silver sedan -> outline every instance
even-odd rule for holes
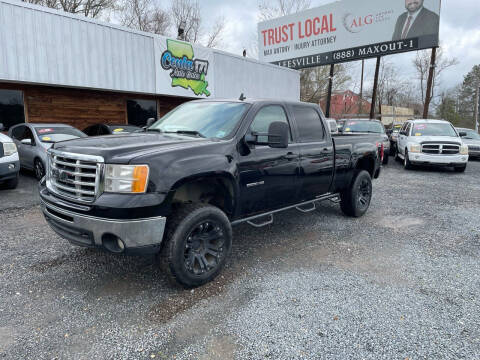
[[[25,123],[11,127],[8,134],[17,145],[20,162],[21,167],[29,170],[33,170],[37,179],[40,180],[45,174],[47,159],[47,150],[55,143],[62,141],[74,139],[87,136],[83,132],[69,125],[61,124],[51,124]]]
[[[466,128],[456,128],[456,129],[459,133],[462,139],[462,142],[468,146],[469,150],[469,157],[472,158],[480,158],[480,135],[474,130]]]

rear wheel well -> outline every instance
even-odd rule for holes
[[[231,181],[224,177],[205,177],[200,179],[191,180],[183,184],[176,189],[172,200],[172,204],[201,203],[210,204],[219,208],[230,217],[234,214],[234,189]]]
[[[357,162],[356,166],[356,170],[365,170],[369,173],[372,178],[374,177],[374,173],[375,163],[372,157],[364,157]]]

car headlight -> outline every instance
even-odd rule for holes
[[[104,190],[105,192],[120,193],[145,193],[147,189],[149,174],[149,165],[121,165],[107,164],[105,167],[105,181]]]
[[[3,148],[4,156],[9,156],[14,154],[17,153],[17,148],[15,144],[16,143],[10,142],[5,142],[7,143],[3,143]]]
[[[408,150],[412,153],[420,153],[421,151],[421,145],[419,144],[411,144],[409,147],[410,150]]]
[[[460,154],[463,155],[468,155],[469,153],[468,149],[469,151],[468,145],[464,145],[466,144],[462,145],[461,144],[460,150]]]

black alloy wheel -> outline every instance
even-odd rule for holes
[[[230,220],[222,210],[212,205],[200,203],[188,203],[174,206],[172,213],[168,218],[160,256],[160,263],[170,279],[181,284],[186,287],[194,287],[202,285],[212,280],[221,272],[230,253],[232,241],[232,232]]]
[[[368,208],[371,200],[372,194],[372,184],[367,177],[362,177],[358,183],[357,198],[358,205],[358,209],[362,212],[366,211]]]
[[[207,273],[216,269],[226,255],[224,246],[225,244],[225,235],[220,226],[213,220],[209,220],[205,221],[202,221],[196,225],[187,237],[184,252],[184,266],[192,275],[202,275]]]
[[[360,217],[364,215],[368,209],[370,204],[373,192],[371,176],[370,173],[364,170],[357,170],[355,175],[349,188],[340,193],[341,203],[340,201],[341,210],[345,215],[353,217]]]
[[[34,163],[34,170],[36,179],[40,181],[45,175],[45,168],[41,160],[37,159],[36,159]]]

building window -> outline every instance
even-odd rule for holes
[[[128,124],[129,124],[141,127],[146,125],[148,118],[157,118],[157,104],[155,100],[127,100],[127,108]]]
[[[14,90],[8,90],[0,89],[0,121],[4,126],[6,131],[7,130],[14,125],[25,122],[23,95],[22,91]]]

